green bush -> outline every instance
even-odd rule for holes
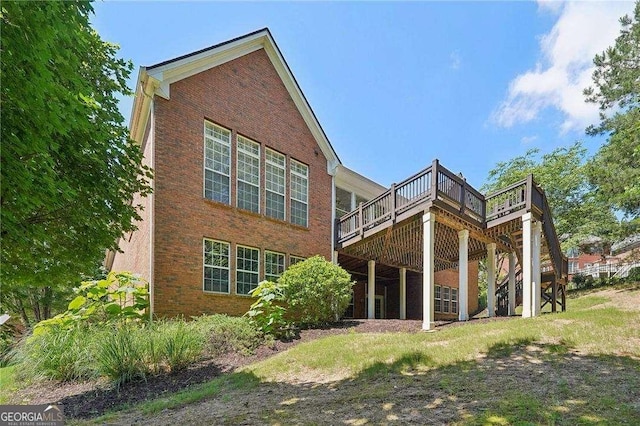
[[[155,324],[153,332],[149,335],[158,337],[159,342],[154,345],[161,348],[161,358],[166,364],[170,371],[174,371],[182,369],[199,359],[202,355],[204,350],[206,338],[194,324],[188,323],[182,320],[174,320]]]
[[[346,309],[351,298],[351,289],[353,285],[350,274],[339,266],[326,261],[323,257],[315,256],[288,268],[278,280],[278,284],[282,289],[287,306],[289,316],[295,321],[302,325],[309,326],[316,326],[338,321]]]
[[[90,379],[97,376],[92,353],[95,331],[88,327],[79,327],[69,330],[58,328],[51,328],[47,332],[25,338],[19,343],[16,349],[16,360],[21,363],[19,370],[19,378],[45,378],[65,381]]]
[[[79,288],[75,289],[76,297],[70,302],[66,311],[51,318],[40,322],[34,327],[34,334],[39,334],[52,327],[67,329],[79,326],[84,326],[90,323],[122,322],[139,321],[148,319],[149,300],[148,293],[148,283],[128,272],[110,272],[105,280],[83,281]]]
[[[640,267],[634,267],[629,270],[629,273],[626,279],[627,281],[632,282],[640,281]]]
[[[144,361],[149,358],[143,353],[146,347],[140,331],[142,331],[139,327],[129,326],[118,327],[114,332],[107,330],[102,331],[99,343],[95,349],[96,370],[101,376],[105,376],[118,385],[134,380],[136,378],[144,378],[149,370]]]
[[[284,317],[286,310],[282,305],[284,302],[284,295],[281,287],[275,283],[268,281],[262,281],[250,294],[257,299],[251,306],[249,311],[245,314],[255,326],[267,335],[271,335],[277,338],[286,337],[286,333],[290,328]]]
[[[204,315],[194,318],[193,324],[198,330],[205,342],[205,352],[213,357],[228,352],[236,352],[245,355],[253,354],[254,350],[266,341],[262,332],[255,327],[246,317],[232,317],[225,315]]]

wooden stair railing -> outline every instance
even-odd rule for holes
[[[496,316],[508,316],[508,287],[509,281],[508,276],[497,286],[495,294],[496,298]],[[515,294],[516,300],[515,307],[519,306],[522,302],[523,287],[522,272],[520,268],[517,268],[515,276]]]

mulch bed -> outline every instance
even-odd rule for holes
[[[84,383],[44,382],[33,385],[18,392],[11,401],[15,403],[44,404],[48,403],[63,404],[66,418],[89,418],[98,416],[116,408],[162,397],[201,383],[207,382],[223,374],[232,372],[245,365],[265,359],[290,348],[300,343],[328,336],[354,332],[361,333],[412,332],[420,332],[422,322],[415,320],[392,320],[352,320],[342,321],[327,328],[302,330],[296,339],[289,341],[276,341],[272,347],[263,346],[257,349],[253,355],[245,356],[235,353],[228,353],[213,359],[204,360],[184,370],[173,373],[150,377],[143,381],[130,382],[117,388],[104,383],[88,382]],[[458,326],[466,323],[448,322],[438,322],[437,327]],[[503,318],[472,319],[473,323],[499,320]]]

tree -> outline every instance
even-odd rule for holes
[[[1,64],[2,149],[1,156],[1,270],[3,306],[13,297],[16,303],[32,307],[36,320],[50,317],[52,298],[69,287],[69,282],[79,282],[81,275],[91,273],[107,249],[116,249],[118,238],[135,229],[139,206],[132,203],[134,194],[148,195],[151,171],[142,165],[141,148],[130,141],[123,117],[118,111],[117,94],[131,94],[125,84],[133,65],[116,57],[117,46],[103,41],[90,25],[89,18],[93,11],[90,1],[64,2],[30,2],[6,1],[2,3]],[[24,294],[32,295],[31,300],[25,299]]]
[[[557,233],[561,239],[564,250],[575,247],[588,236],[598,236],[609,242],[615,241],[618,236],[618,224],[611,207],[600,198],[595,197],[587,179],[586,166],[587,152],[579,141],[568,147],[561,147],[541,156],[539,149],[531,149],[523,155],[504,162],[499,162],[490,172],[483,189],[488,193],[496,191],[525,178],[532,173],[535,180],[545,191],[552,213]]]
[[[619,20],[622,26],[621,32],[614,45],[594,57],[594,63],[596,68],[592,76],[593,85],[584,91],[587,102],[598,104],[600,111],[600,124],[587,128],[587,133],[594,135],[608,135],[609,139],[600,149],[589,162],[587,172],[590,181],[596,189],[597,195],[625,214],[627,219],[640,221],[640,1],[635,4],[633,17],[626,15]]]

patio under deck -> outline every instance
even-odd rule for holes
[[[460,277],[459,288],[461,301],[459,319],[468,320],[465,298],[468,285],[466,275],[468,262],[488,258],[488,301],[489,315],[507,313],[513,316],[517,304],[523,303],[523,316],[534,316],[540,313],[542,302],[551,303],[555,312],[559,291],[562,296],[561,306],[564,311],[564,288],[568,273],[567,259],[562,255],[544,192],[534,182],[532,176],[486,197],[472,187],[463,179],[442,166],[435,160],[430,166],[400,183],[392,185],[390,189],[337,220],[336,229],[336,246],[339,253],[368,262],[374,273],[376,263],[423,274],[423,328],[430,329],[433,322],[433,273],[441,270],[458,268]],[[508,279],[496,289],[496,275],[495,260],[498,253],[509,254],[510,265]],[[367,314],[372,318],[372,309]]]

